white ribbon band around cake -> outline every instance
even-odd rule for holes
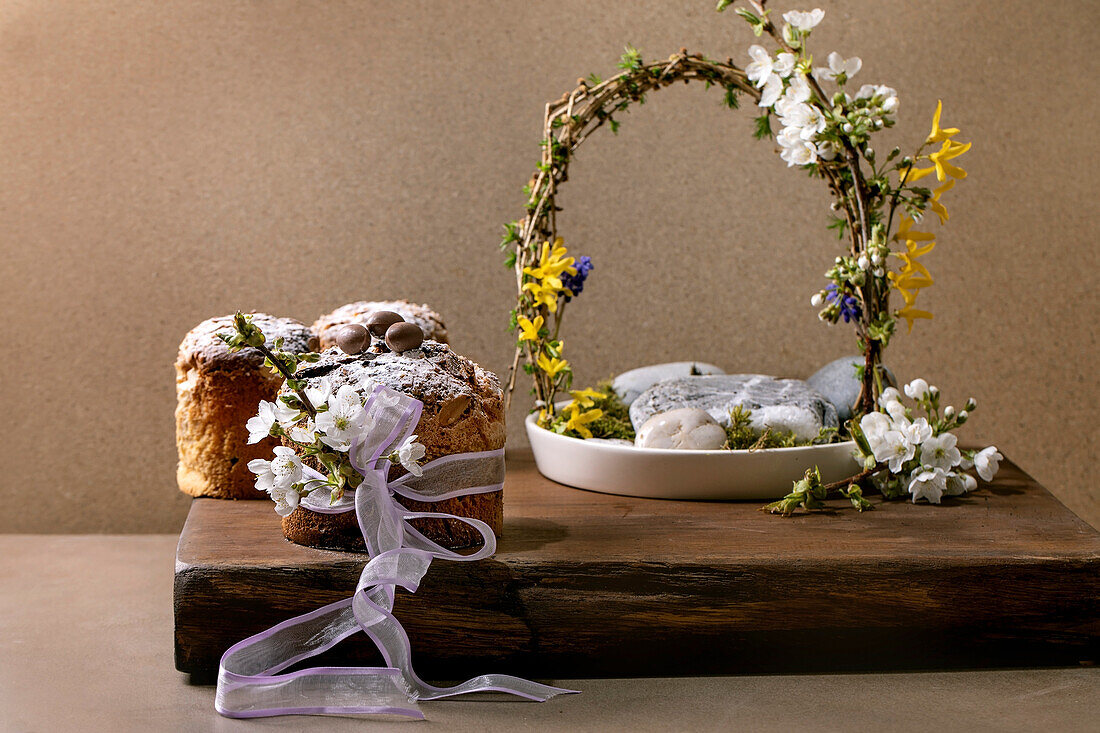
[[[215,704],[216,710],[227,717],[247,718],[292,714],[394,714],[423,719],[416,702],[478,692],[504,692],[539,702],[570,691],[506,675],[482,675],[450,688],[435,687],[423,681],[413,670],[409,638],[392,612],[397,586],[414,593],[434,558],[458,561],[475,561],[491,556],[496,550],[495,534],[484,521],[442,513],[409,511],[394,499],[394,493],[421,501],[438,501],[450,497],[501,490],[504,476],[504,450],[446,456],[423,466],[422,476],[407,475],[389,482],[390,462],[382,457],[414,433],[424,407],[419,401],[380,385],[367,397],[368,425],[353,443],[348,458],[364,479],[359,487],[335,504],[328,504],[329,496],[304,503],[310,510],[334,513],[355,510],[369,556],[352,597],[280,623],[229,648],[221,659]],[[361,629],[383,655],[387,667],[322,667],[278,674],[296,663],[322,653]],[[435,518],[461,521],[479,531],[485,544],[471,555],[461,555],[428,539],[408,524],[408,519]]]

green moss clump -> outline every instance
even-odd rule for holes
[[[736,405],[730,412],[730,424],[726,429],[728,448],[732,450],[753,450],[817,445],[838,442],[840,439],[836,428],[822,428],[818,436],[811,440],[802,439],[787,431],[776,431],[769,427],[762,431],[754,430],[751,425],[751,411]]]
[[[589,425],[594,437],[613,439],[621,439],[633,441],[635,437],[635,432],[629,416],[629,409],[612,386],[610,381],[604,381],[597,384],[597,390],[603,393],[606,397],[596,399],[594,407],[602,410],[604,414]]]

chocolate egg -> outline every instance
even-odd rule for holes
[[[350,355],[358,354],[364,351],[370,343],[371,339],[368,329],[362,325],[358,324],[349,324],[344,326],[337,332],[336,339],[336,343],[340,350]]]
[[[391,325],[385,332],[385,342],[390,349],[397,353],[402,353],[419,347],[424,342],[424,334],[420,327],[415,324],[402,321]]]
[[[372,336],[381,339],[385,338],[388,330],[392,325],[399,323],[404,322],[404,318],[397,312],[381,310],[370,313],[365,320],[364,324]]]

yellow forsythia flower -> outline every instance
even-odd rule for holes
[[[548,242],[543,243],[540,254],[538,267],[525,267],[523,271],[526,275],[539,279],[544,287],[551,288],[556,291],[562,290],[563,286],[560,277],[564,272],[575,276],[574,257],[567,257],[567,250],[563,245],[563,240],[559,236],[552,245]]]
[[[933,319],[933,314],[929,312],[913,308],[910,304],[904,308],[896,311],[896,315],[906,320],[909,332],[911,333],[915,319]]]
[[[520,341],[538,341],[539,337],[538,333],[544,323],[544,317],[540,315],[535,318],[533,322],[527,318],[522,316],[517,319],[517,323],[521,330]]]
[[[572,391],[570,393],[574,400],[570,407],[575,404],[582,408],[592,407],[595,403],[595,399],[602,399],[607,396],[603,393],[595,390],[587,389]]]
[[[958,157],[970,150],[971,143],[959,144],[949,140],[944,140],[940,150],[928,156],[930,161],[934,164],[937,178],[941,182],[945,181],[947,176],[961,180],[967,176],[966,170],[947,162]]]
[[[942,110],[942,100],[939,100],[933,118],[932,129],[926,141],[929,143],[946,141],[959,132],[959,128],[940,128],[940,121]]]
[[[539,355],[537,362],[538,367],[552,379],[556,378],[559,373],[569,368],[567,360],[556,357],[550,358],[544,353]]]
[[[896,241],[905,241],[909,240],[916,241],[929,241],[933,240],[935,235],[931,233],[916,231],[912,230],[912,226],[916,223],[915,220],[907,216],[903,215],[900,220],[899,230],[891,237]]]
[[[566,429],[571,430],[576,432],[585,438],[590,438],[594,436],[587,425],[603,416],[603,411],[599,409],[588,410],[583,412],[579,409],[574,409],[566,424]]]
[[[551,287],[547,287],[541,282],[528,282],[523,285],[522,291],[531,293],[536,306],[545,306],[551,314],[557,311],[558,291]]]
[[[939,101],[933,117],[932,129],[925,143],[941,142],[943,144],[940,150],[929,155],[928,159],[933,163],[932,167],[920,169],[910,168],[902,172],[902,177],[909,183],[913,183],[930,174],[935,172],[939,181],[944,181],[947,174],[958,179],[966,178],[967,173],[962,168],[947,162],[967,152],[972,147],[970,143],[962,144],[953,142],[950,138],[959,133],[959,128],[940,128],[940,120],[942,109],[942,101]]]
[[[913,308],[919,290],[935,284],[928,270],[917,258],[931,251],[935,245],[933,241],[921,246],[912,240],[906,240],[906,253],[894,253],[905,263],[900,273],[889,272],[888,276],[894,288],[898,290],[905,302],[905,307],[897,311],[896,315],[906,320],[910,333],[915,319],[930,319],[934,316],[929,312]]]
[[[933,190],[933,195],[929,202],[929,207],[939,218],[942,224],[947,222],[949,218],[947,211],[940,201],[940,196],[945,192],[951,189],[954,185],[956,181],[952,180]]]

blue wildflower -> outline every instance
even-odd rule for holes
[[[585,281],[589,273],[594,267],[590,257],[586,256],[581,256],[575,261],[573,265],[577,272],[574,276],[564,272],[561,277],[562,285],[564,288],[572,292],[573,296],[577,296],[582,292]],[[571,297],[567,295],[565,298],[566,302],[570,301]]]
[[[860,319],[862,312],[858,301],[854,296],[848,295],[842,295],[838,290],[837,285],[834,283],[827,286],[826,291],[826,302],[838,304],[839,309],[839,313],[846,323]]]

